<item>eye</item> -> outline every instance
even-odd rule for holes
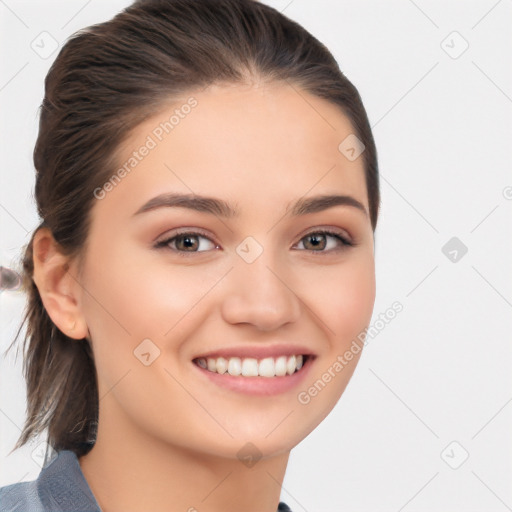
[[[191,253],[204,252],[213,249],[218,248],[218,245],[205,235],[199,232],[180,232],[182,233],[177,233],[172,236],[156,242],[155,248],[160,249],[168,249],[180,253]],[[202,242],[203,239],[206,242]]]
[[[322,253],[343,250],[356,245],[340,233],[335,231],[327,230],[320,230],[318,231],[311,232],[302,238],[297,245],[301,245],[307,250],[314,252],[318,252]]]
[[[175,252],[182,256],[186,256],[186,253],[197,253],[219,248],[220,247],[206,235],[200,232],[188,231],[183,231],[156,242],[154,246],[157,249],[167,249]],[[329,230],[319,230],[311,232],[302,238],[295,247],[302,245],[303,248],[312,252],[323,253],[327,253],[346,249],[356,245],[340,232]]]

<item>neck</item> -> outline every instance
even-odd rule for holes
[[[273,457],[260,459],[254,465],[242,463],[237,457],[229,458],[206,454],[198,449],[194,450],[169,444],[148,436],[122,422],[123,430],[119,429],[119,422],[115,423],[116,428],[109,428],[108,423],[100,421],[96,443],[89,453],[79,458],[80,467],[103,512],[132,512],[144,510],[159,512],[247,512],[277,512],[281,488],[289,456],[289,451]]]

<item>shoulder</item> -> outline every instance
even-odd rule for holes
[[[0,512],[67,512],[71,510],[78,512],[101,512],[99,507],[81,471],[77,457],[73,451],[63,450],[42,469],[37,479],[29,482],[16,483],[0,488]]]
[[[44,507],[39,498],[37,488],[37,482],[35,479],[34,481],[17,483],[5,486],[0,488],[0,512],[13,512],[17,511],[36,512],[44,512]]]

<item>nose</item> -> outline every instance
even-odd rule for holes
[[[276,266],[271,259],[262,255],[250,264],[242,260],[235,262],[235,268],[226,276],[229,280],[222,303],[221,310],[223,318],[226,322],[233,324],[251,324],[259,330],[266,331],[275,330],[286,324],[295,322],[300,318],[301,304],[289,277],[290,273]]]

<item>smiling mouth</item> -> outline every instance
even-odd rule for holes
[[[208,358],[203,357],[194,359],[193,363],[207,371],[223,375],[227,375],[251,378],[252,377],[266,377],[268,378],[289,376],[300,371],[306,362],[311,356],[299,354],[297,355],[287,356],[269,357],[260,359],[235,357],[226,358],[222,357]]]

